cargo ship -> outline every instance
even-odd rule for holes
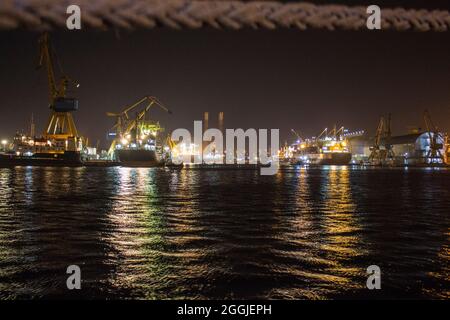
[[[159,122],[148,120],[141,118],[136,121],[131,130],[112,146],[114,147],[112,160],[117,161],[121,166],[128,167],[155,167],[164,166],[165,162],[163,142],[161,139],[161,133],[164,132],[164,128],[160,126]]]
[[[116,161],[122,166],[129,167],[151,167],[164,166],[165,161],[163,141],[161,133],[164,132],[164,128],[160,126],[159,122],[148,119],[148,112],[153,106],[157,106],[166,112],[171,113],[171,111],[161,104],[155,97],[146,96],[119,113],[108,112],[107,115],[116,118],[116,122],[107,135],[113,139],[108,153],[111,160]],[[145,108],[136,112],[134,118],[130,117],[128,113],[132,111],[136,111],[139,105],[147,103]]]
[[[146,144],[145,146],[133,144],[135,145],[135,147],[127,146],[125,148],[115,149],[115,159],[121,166],[130,167],[152,167],[163,166],[164,162],[161,156],[157,153],[155,145]]]
[[[297,159],[298,164],[319,165],[347,165],[351,162],[352,154],[348,151],[335,151],[337,150],[329,151],[325,151],[318,148],[312,148],[314,149],[309,148],[309,150],[301,153]]]
[[[333,129],[330,135],[328,133],[326,128],[317,138],[307,139],[302,139],[296,144],[292,153],[292,160],[295,164],[312,165],[349,165],[352,159],[352,154],[348,147],[348,143],[344,137],[345,130],[343,126],[339,130]]]
[[[67,150],[68,145],[68,141],[63,143],[63,146],[57,144],[57,141],[52,141],[42,137],[38,138],[32,138],[24,134],[17,133],[15,136],[12,144],[0,154],[0,167],[27,166],[62,166],[75,167],[83,165],[82,156],[81,152],[75,151]]]
[[[74,167],[78,167],[83,165],[83,162],[81,160],[80,154],[76,152],[72,152],[68,151],[69,152],[50,154],[52,153],[37,153],[30,155],[19,155],[8,153],[0,154],[0,167],[28,166],[41,166]]]

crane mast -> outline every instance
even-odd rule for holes
[[[54,72],[52,59],[50,51],[49,42],[49,37],[48,33],[44,33],[39,40],[39,48],[40,52],[39,57],[39,63],[38,67],[42,67],[45,63],[47,70],[47,75],[49,87],[49,101],[50,105],[53,105],[55,100],[58,95],[58,90],[56,84]]]

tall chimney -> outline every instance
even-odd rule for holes
[[[209,112],[204,112],[203,127],[203,131],[206,131],[208,129],[209,125]]]
[[[218,128],[222,133],[223,135],[224,133],[224,112],[219,112],[218,117]]]
[[[209,125],[209,112],[204,112],[203,125],[203,131],[202,135],[207,129],[208,131]],[[201,147],[202,154],[208,144],[208,142],[203,141]]]
[[[35,134],[35,129],[34,116],[32,112],[31,116],[30,131],[30,137],[33,138],[34,138]]]
[[[222,134],[225,139],[224,119],[224,112],[219,112],[218,117],[218,128]],[[224,151],[223,149],[221,156],[223,160],[225,160],[225,156]]]

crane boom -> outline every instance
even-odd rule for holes
[[[63,73],[58,84],[55,76],[54,63],[52,53],[52,49],[48,32],[45,32],[39,39],[39,58],[38,69],[46,65],[49,90],[49,101],[50,107],[56,111],[66,112],[67,111],[74,111],[78,109],[78,100],[71,98],[66,98],[67,89],[70,82],[76,87],[80,85]],[[62,70],[60,70],[61,74]]]
[[[135,106],[145,101],[149,101],[148,105],[140,112],[137,115],[135,120],[134,121],[130,121],[125,131],[125,134],[127,134],[137,126],[139,120],[142,120],[147,113],[150,109],[151,107],[156,106],[160,107],[163,110],[170,114],[173,113],[155,98],[156,97],[147,96],[140,100],[139,103],[135,104]]]
[[[49,37],[48,33],[44,33],[39,40],[39,62],[38,67],[42,67],[45,64],[47,68],[47,74],[49,86],[49,100],[50,104],[53,104],[55,99],[58,95],[58,90],[56,84],[54,71],[52,57],[51,57],[49,41]]]
[[[319,139],[325,134],[327,137],[328,133],[328,128],[325,128],[319,135],[316,139],[318,140]]]
[[[304,140],[301,136],[295,129],[291,129],[291,132],[297,137],[299,142],[302,142]]]
[[[54,64],[50,42],[49,34],[47,32],[43,34],[39,40],[39,52],[40,50],[38,68],[39,68],[45,65],[47,70],[47,75],[49,87],[49,101],[51,106],[54,107],[58,99],[62,100],[66,97],[66,93],[69,82],[72,81],[78,87],[79,85],[72,80],[66,75],[62,75],[59,81],[59,85],[58,85],[55,77]]]
[[[383,156],[384,156],[382,150],[380,149],[381,145],[381,141],[383,137],[383,134],[385,130],[385,121],[384,117],[381,117],[380,119],[377,127],[373,145],[369,148],[371,152],[368,159],[369,163],[376,164],[380,164],[381,166],[383,159],[384,161]]]
[[[377,128],[375,139],[375,147],[380,147],[381,140],[382,138],[385,125],[385,122],[384,117],[381,117]]]

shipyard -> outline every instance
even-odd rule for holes
[[[173,141],[171,136],[159,122],[151,118],[150,111],[157,108],[169,114],[173,113],[154,96],[145,96],[120,110],[105,113],[114,122],[107,134],[107,139],[110,144],[109,150],[99,150],[98,146],[90,147],[89,140],[78,133],[74,114],[79,108],[78,98],[66,95],[69,87],[77,88],[81,85],[63,73],[59,79],[55,74],[54,50],[51,45],[48,33],[44,33],[39,40],[39,67],[44,68],[47,73],[49,92],[49,120],[42,135],[37,135],[32,114],[30,121],[29,130],[21,130],[11,139],[2,138],[1,166],[114,166],[137,167],[162,167],[175,164],[183,165],[183,161],[177,158],[184,157],[184,164],[190,164],[189,158],[195,159],[194,163],[205,165],[230,164],[255,164],[262,154],[256,156],[256,151],[236,150],[216,150],[217,137],[210,143],[203,141],[203,136],[209,128],[209,112],[204,112],[203,121],[195,132],[201,131],[201,139],[194,137],[193,142]],[[406,166],[448,166],[450,153],[448,134],[439,130],[433,121],[429,112],[423,111],[423,127],[418,126],[410,133],[400,136],[392,136],[391,115],[381,117],[373,136],[366,134],[367,129],[351,132],[343,126],[339,128],[335,125],[332,130],[325,129],[315,137],[303,137],[295,129],[291,129],[294,141],[277,150],[270,150],[272,158],[285,164],[310,166],[321,165]],[[219,112],[217,127],[223,137],[224,134],[224,112]],[[238,139],[238,145],[245,150],[245,140]],[[246,130],[243,139],[251,137]],[[249,140],[250,145],[258,142]],[[227,157],[227,152],[234,155]]]
[[[142,0],[96,1],[0,0],[0,305],[3,300],[148,300],[153,312],[162,304],[164,317],[216,318],[279,316],[284,310],[297,315],[307,301],[316,312],[329,308],[308,300],[450,300],[450,283],[450,201],[450,11],[445,7],[420,1],[383,0],[369,7],[366,1],[320,0],[265,1],[247,0]]]

